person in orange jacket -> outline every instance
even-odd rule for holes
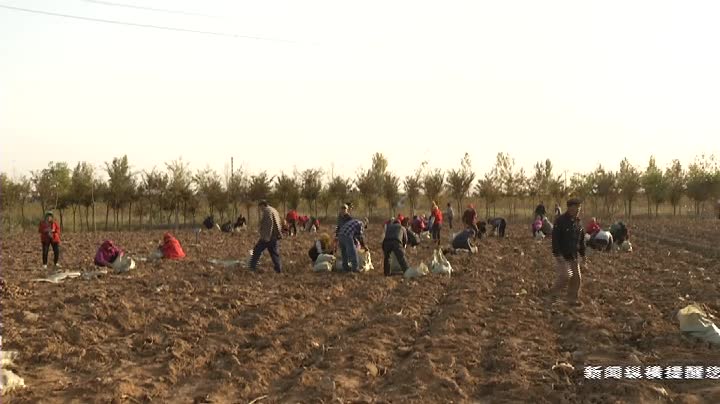
[[[166,232],[163,237],[163,243],[159,247],[159,251],[162,255],[162,258],[169,259],[181,259],[186,256],[178,240],[170,233]]]
[[[60,226],[54,221],[54,217],[52,211],[46,211],[44,218],[39,225],[39,230],[42,246],[42,257],[43,269],[47,269],[48,256],[50,247],[53,249],[53,257],[54,265],[57,269],[61,267],[58,262],[60,257]]]

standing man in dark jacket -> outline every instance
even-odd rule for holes
[[[252,271],[256,270],[260,257],[265,249],[269,251],[274,267],[275,272],[279,273],[282,271],[281,266],[281,260],[279,250],[279,240],[282,239],[280,225],[281,219],[277,210],[269,205],[267,201],[262,201],[258,204],[261,213],[260,226],[259,230],[260,238],[254,247],[249,266]]]
[[[567,201],[567,211],[557,219],[553,228],[552,237],[552,252],[556,262],[556,280],[550,292],[556,295],[560,293],[567,287],[567,297],[570,304],[580,306],[579,295],[581,284],[581,271],[579,257],[581,257],[583,266],[586,266],[585,256],[586,248],[584,230],[579,218],[582,200],[574,198]]]
[[[382,246],[384,254],[384,273],[386,277],[391,275],[390,261],[391,255],[394,253],[400,266],[404,273],[409,267],[405,257],[404,250],[408,243],[408,236],[406,228],[402,226],[400,217],[393,220],[394,221],[386,226],[385,235]]]

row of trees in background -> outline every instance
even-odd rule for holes
[[[423,201],[454,201],[458,211],[463,210],[463,201],[470,197],[485,200],[486,215],[495,214],[499,202],[503,201],[510,217],[515,216],[519,206],[531,205],[539,200],[560,202],[571,195],[589,199],[592,209],[612,215],[621,211],[627,216],[633,216],[633,204],[641,197],[646,199],[649,215],[653,207],[656,216],[661,204],[670,203],[675,215],[683,197],[693,201],[695,214],[700,215],[709,199],[720,198],[720,169],[714,157],[700,156],[685,169],[677,159],[663,171],[652,156],[644,170],[634,166],[625,158],[616,172],[599,165],[592,173],[577,173],[569,177],[556,173],[550,159],[536,163],[530,176],[506,153],[497,154],[494,168],[478,177],[473,170],[470,156],[466,153],[458,168],[445,171],[437,168],[431,169],[425,161],[413,174],[400,178],[388,170],[388,161],[381,153],[372,156],[371,167],[358,172],[354,178],[327,176],[322,169],[310,169],[272,176],[264,171],[252,175],[241,169],[221,175],[210,169],[192,171],[189,164],[181,159],[165,164],[165,170],[133,171],[126,156],[114,159],[102,168],[109,180],[99,180],[99,170],[83,161],[72,168],[63,162],[50,162],[47,168],[32,172],[29,178],[12,179],[0,173],[3,218],[19,213],[23,224],[26,220],[26,206],[38,202],[42,210],[55,209],[63,225],[69,212],[72,216],[72,229],[97,230],[95,205],[103,202],[105,210],[104,230],[109,228],[111,212],[113,227],[162,225],[195,223],[199,215],[211,214],[221,219],[237,216],[243,206],[249,219],[251,208],[265,198],[281,207],[283,212],[290,208],[298,208],[304,200],[308,209],[317,216],[322,212],[326,216],[346,200],[360,201],[369,216],[373,216],[382,202],[392,216],[399,207],[414,213]]]

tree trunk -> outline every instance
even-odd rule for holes
[[[73,216],[73,232],[76,232],[76,210],[77,206],[75,205],[74,204],[72,208]]]
[[[91,231],[89,221],[89,214],[90,206],[86,206],[85,214],[86,216],[86,228],[87,232],[89,232]]]
[[[656,219],[658,217],[658,213],[659,203],[656,202],[655,205],[655,215]]]
[[[131,200],[129,203],[128,214],[128,230],[131,230],[132,226],[132,208],[133,204]]]
[[[673,216],[676,216],[677,204],[673,204]]]
[[[64,229],[63,218],[63,209],[59,209],[60,217],[60,225],[61,229]]]
[[[24,229],[25,220],[24,207],[25,202],[24,199],[22,199],[20,204],[21,208],[21,218],[22,220],[21,225],[21,229]]]
[[[108,227],[109,213],[110,207],[109,203],[106,203],[106,210],[105,227],[105,231],[108,231]]]

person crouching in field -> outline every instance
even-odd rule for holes
[[[403,272],[404,273],[409,267],[406,260],[404,250],[408,243],[408,236],[406,228],[402,226],[403,217],[400,215],[386,226],[382,245],[384,256],[384,276],[391,276],[391,268],[390,264],[391,254],[394,254]]]
[[[174,260],[183,258],[186,256],[181,246],[179,241],[170,233],[166,232],[163,237],[162,243],[155,252],[151,255],[150,259],[157,259],[161,258]]]
[[[253,250],[249,266],[251,271],[256,271],[260,257],[264,250],[268,249],[276,273],[282,273],[282,267],[279,246],[279,242],[282,238],[280,226],[280,216],[277,210],[269,205],[268,202],[263,200],[258,205],[261,210],[261,215],[259,232],[260,237]]]
[[[309,249],[308,254],[314,265],[318,257],[322,254],[334,254],[331,248],[331,243],[330,236],[324,233],[320,235],[318,239],[314,241],[313,246]]]
[[[586,266],[586,256],[585,232],[579,218],[582,200],[574,198],[567,201],[567,211],[556,220],[552,235],[552,253],[556,261],[556,280],[551,289],[551,294],[556,296],[567,288],[567,297],[570,304],[580,306],[579,295],[581,287],[581,264],[578,260],[581,256],[583,266]]]
[[[112,267],[112,264],[120,257],[124,254],[122,250],[116,246],[114,244],[112,240],[105,240],[100,247],[97,252],[95,257],[94,262],[96,266],[105,267]]]
[[[54,266],[59,269],[62,266],[58,263],[60,256],[60,228],[55,220],[52,211],[46,211],[44,218],[39,225],[39,230],[42,247],[42,259],[43,269],[47,269],[48,256],[50,247],[52,246]]]
[[[505,236],[505,232],[507,223],[505,219],[501,217],[497,217],[495,218],[488,218],[487,222],[492,228],[493,233],[497,234],[497,237],[504,238]]]
[[[417,247],[420,243],[420,238],[418,234],[412,231],[410,224],[410,217],[404,217],[401,221],[401,225],[405,228],[408,238],[408,244],[412,247]]]
[[[240,214],[235,223],[233,227],[235,228],[233,229],[244,228],[246,225],[246,218],[241,214]]]
[[[473,245],[473,240],[476,236],[475,230],[469,227],[456,235],[452,241],[452,246],[453,250],[465,250],[471,253],[477,253],[477,247]]]

